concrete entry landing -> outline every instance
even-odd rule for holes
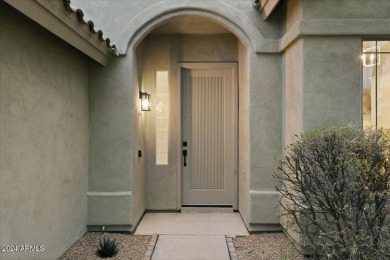
[[[141,235],[150,235],[156,233],[162,235],[225,235],[231,237],[249,235],[239,213],[146,213],[134,234]]]
[[[239,213],[146,213],[136,231],[135,234],[140,235],[145,235],[158,234],[157,242],[147,254],[150,260],[225,260],[237,259],[231,239],[226,237],[242,236],[249,235]]]

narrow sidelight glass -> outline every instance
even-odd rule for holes
[[[156,127],[156,165],[168,165],[169,136],[169,75],[168,71],[156,71]]]

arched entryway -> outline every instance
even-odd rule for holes
[[[90,225],[107,224],[101,220],[101,210],[95,210],[102,200],[118,213],[109,223],[119,230],[134,229],[146,209],[161,210],[180,210],[183,204],[183,194],[182,169],[184,164],[183,147],[183,131],[182,116],[183,104],[181,79],[186,68],[180,64],[233,64],[236,71],[230,77],[238,83],[233,88],[236,94],[236,105],[232,106],[237,116],[233,118],[234,124],[233,159],[224,159],[234,162],[233,171],[232,201],[220,204],[232,204],[240,213],[247,226],[260,224],[261,230],[278,228],[278,194],[274,192],[272,178],[274,151],[280,148],[281,82],[281,60],[278,41],[263,38],[257,27],[247,16],[231,6],[219,1],[163,1],[152,5],[133,18],[123,30],[117,45],[121,57],[113,59],[112,64],[104,70],[95,66],[90,70],[95,76],[91,81],[96,87],[90,89],[90,94],[95,100],[91,107],[91,124],[96,133],[91,139],[94,145],[94,165],[90,180],[99,183],[99,189],[88,195],[90,207]],[[116,185],[103,185],[105,179],[99,178],[105,170],[97,167],[99,160],[120,161],[108,180]],[[164,122],[164,116],[156,117],[156,101],[164,99],[168,89],[169,98],[168,128]],[[152,93],[152,112],[139,112],[139,91],[146,91]],[[106,140],[110,143],[115,142],[116,149],[107,150],[101,140]],[[167,137],[157,138],[157,130],[162,134],[168,132]],[[156,128],[157,122],[162,126]],[[178,26],[187,23],[184,27]]]
[[[244,204],[247,199],[239,198],[239,189],[244,195],[249,193],[248,183],[242,183],[247,186],[239,187],[239,159],[246,161],[248,146],[246,128],[240,131],[238,125],[248,125],[248,91],[249,87],[248,54],[268,48],[275,42],[263,38],[258,30],[246,16],[226,4],[195,3],[189,2],[170,6],[169,2],[151,7],[135,18],[123,31],[121,39],[125,44],[117,43],[121,52],[133,52],[135,88],[150,93],[153,101],[152,111],[143,113],[138,123],[144,138],[143,146],[145,163],[144,173],[145,179],[145,208],[153,210],[178,210],[184,205],[207,205],[230,206],[238,211],[240,199]],[[210,64],[231,64],[230,70],[231,94],[223,98],[231,100],[222,109],[226,114],[219,115],[207,113],[206,117],[210,117],[210,122],[200,122],[198,127],[210,129],[197,132],[207,137],[198,136],[196,143],[203,143],[195,147],[190,138],[196,138],[194,134],[185,136],[188,131],[195,132],[195,128],[188,128],[194,121],[185,123],[184,109],[194,100],[183,100],[183,81],[184,71],[191,73],[200,73],[180,65],[184,64],[197,63],[203,72],[208,68],[207,76],[203,75],[204,83],[200,83],[199,90],[208,86],[207,79],[221,77],[220,70]],[[215,98],[221,98],[221,95],[215,95],[209,105],[216,105]],[[216,122],[218,117],[224,117],[220,126]],[[169,85],[169,91],[163,90],[159,86]],[[209,98],[205,98],[199,106],[205,106]],[[201,173],[191,175],[195,168]],[[207,109],[197,114],[205,113],[214,109]],[[206,92],[198,95],[210,97]],[[240,156],[238,146],[244,154]],[[245,168],[246,163],[242,162],[241,167]],[[220,143],[217,137],[222,138]]]
[[[239,47],[246,49],[236,36],[224,27],[203,16],[195,15],[184,15],[169,19],[149,33],[139,44],[135,50],[138,82],[141,91],[151,94],[153,100],[151,111],[143,113],[142,125],[144,138],[146,189],[145,187],[146,209],[155,210],[178,210],[183,206],[216,206],[230,207],[238,210],[238,181],[237,177],[238,167],[238,133],[237,129],[238,115],[238,87]]]

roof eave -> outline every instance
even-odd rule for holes
[[[91,58],[104,66],[106,66],[114,50],[106,41],[102,40],[102,33],[100,32],[91,33],[89,24],[80,22],[74,12],[69,12],[65,6],[63,0],[30,0],[26,1],[12,0],[4,0],[9,4],[42,26]]]
[[[255,0],[254,4],[252,5],[257,9],[258,9],[260,13],[262,13],[264,20],[267,20],[272,13],[273,12],[280,1],[281,0]]]

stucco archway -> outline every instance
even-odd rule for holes
[[[177,16],[188,15],[199,15],[209,18],[230,30],[234,34],[244,43],[246,47],[256,53],[278,53],[280,49],[278,40],[265,39],[254,24],[246,15],[229,5],[219,1],[201,1],[197,2],[189,0],[184,0],[179,3],[166,0],[153,5],[141,12],[128,23],[122,31],[117,42],[118,55],[123,55],[127,53],[128,48],[133,49],[141,42],[143,38],[159,25],[172,18]]]
[[[175,109],[170,108],[170,114],[177,124],[170,129],[169,148],[169,157],[178,159],[170,159],[170,163],[163,167],[155,165],[156,141],[154,119],[156,108],[140,117],[134,116],[132,125],[139,125],[136,140],[144,140],[144,144],[140,146],[144,152],[145,167],[143,170],[147,184],[145,190],[146,210],[179,210],[184,203],[181,199],[182,189],[180,155],[180,136],[182,136],[180,114],[180,80],[181,70],[176,67],[179,62],[230,62],[240,63],[240,70],[235,70],[234,79],[240,78],[239,84],[235,85],[236,92],[242,91],[243,96],[248,96],[249,70],[243,69],[248,67],[249,58],[248,53],[254,54],[261,50],[265,52],[273,52],[272,48],[266,49],[270,46],[277,46],[273,40],[265,40],[253,23],[242,13],[222,3],[215,3],[208,5],[203,3],[191,4],[182,3],[178,5],[172,5],[171,8],[157,4],[147,9],[132,20],[123,31],[120,44],[121,52],[133,61],[133,90],[134,96],[140,90],[148,92],[156,99],[155,72],[162,69],[169,72],[170,82],[170,95],[176,104],[171,104]],[[192,44],[177,45],[173,48],[164,48],[168,43],[164,37],[152,43],[151,36],[156,37],[155,30],[173,21],[177,22],[181,17],[190,17],[207,20],[220,26],[226,28],[225,36],[204,34],[205,38],[192,48],[187,48],[188,53],[184,59],[180,60],[173,58],[181,56],[176,51]],[[233,208],[238,209],[238,176],[233,174],[235,182],[230,194],[232,198],[231,203]],[[203,47],[206,52],[216,49],[220,50],[213,57],[209,56],[200,60],[198,55],[195,59],[194,52],[201,51]],[[185,35],[190,35],[196,31],[196,27],[188,26],[181,33]],[[234,161],[238,160],[238,145],[235,144],[232,150]],[[249,117],[247,108],[241,115],[242,120]],[[164,176],[163,180],[156,180],[157,173]],[[238,172],[238,163],[235,161],[233,169]],[[238,99],[234,109],[238,115]],[[241,101],[241,106],[244,107],[249,103]],[[237,122],[233,125],[238,125],[238,116],[233,118]],[[146,57],[140,49],[146,49]],[[165,53],[170,57],[161,58]],[[240,147],[248,150],[248,145]],[[216,39],[224,36],[224,40]],[[234,48],[232,44],[224,45],[235,42]],[[169,36],[176,40],[176,36]],[[222,4],[223,8],[217,8]]]

